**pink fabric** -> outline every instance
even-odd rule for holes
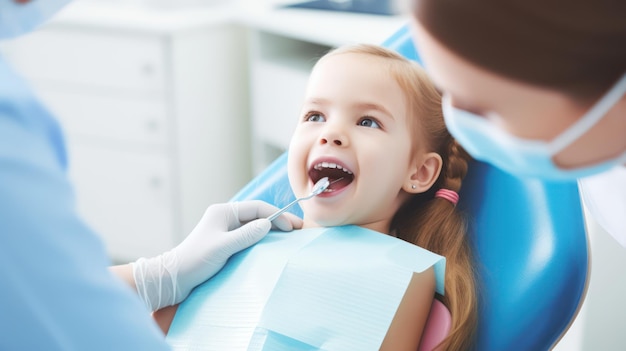
[[[451,315],[449,311],[441,301],[435,299],[433,303],[423,332],[418,351],[431,351],[442,341],[446,338],[450,331],[451,327]]]
[[[458,193],[454,191],[447,189],[440,189],[435,193],[435,197],[438,197],[443,198],[449,201],[455,205],[458,203],[459,197]]]

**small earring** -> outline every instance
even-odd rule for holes
[[[416,189],[416,185],[412,184],[411,187],[412,189]]]

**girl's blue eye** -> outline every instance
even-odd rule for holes
[[[373,128],[381,128],[381,127],[378,122],[377,122],[372,118],[364,117],[366,118],[362,118],[358,123],[359,126],[361,126]]]
[[[325,121],[325,117],[318,113],[313,113],[315,114],[309,114],[306,118],[305,120],[309,122],[323,122]]]

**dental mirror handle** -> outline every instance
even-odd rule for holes
[[[329,177],[324,177],[317,181],[313,187],[311,193],[304,197],[298,198],[294,200],[290,203],[268,217],[267,218],[270,222],[277,218],[280,215],[286,211],[292,206],[298,202],[302,200],[306,200],[318,195],[326,190],[330,184]]]
[[[268,217],[267,218],[270,222],[272,221],[285,212],[292,206],[301,200],[302,198],[298,199],[293,200],[291,203],[290,203],[274,213]]]

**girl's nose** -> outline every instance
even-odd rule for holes
[[[342,146],[343,142],[342,143],[341,139],[334,139],[322,138],[321,141],[322,144],[333,143],[338,146]]]
[[[348,139],[346,135],[335,128],[331,129],[329,128],[320,136],[320,144],[324,145],[327,144],[338,146],[348,146]]]

